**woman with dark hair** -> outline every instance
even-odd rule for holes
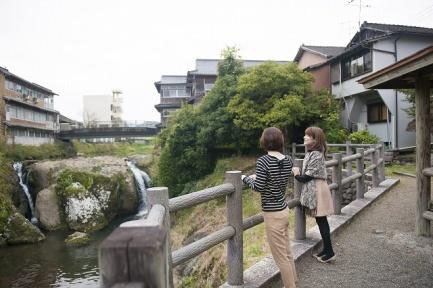
[[[304,143],[308,151],[305,156],[302,169],[302,176],[298,166],[291,169],[297,181],[303,183],[300,201],[302,206],[306,208],[310,215],[315,217],[323,242],[323,249],[320,253],[312,255],[319,261],[325,263],[335,260],[336,257],[332,247],[329,224],[326,217],[334,213],[333,203],[331,193],[327,183],[327,175],[325,163],[325,157],[327,149],[325,134],[320,127],[310,127],[305,130]]]
[[[285,288],[291,288],[296,287],[295,283],[297,278],[293,256],[291,250],[288,227],[289,227],[289,210],[285,201],[285,193],[288,181],[293,165],[290,157],[281,153],[284,145],[283,134],[278,128],[271,127],[264,130],[260,139],[260,146],[268,153],[257,159],[256,166],[256,174],[249,176],[242,175],[243,182],[253,189],[261,194],[261,203],[264,217],[265,231],[272,255],[281,273],[281,275]]]

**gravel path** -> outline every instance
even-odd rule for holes
[[[332,239],[337,257],[336,263],[330,264],[320,263],[312,257],[305,258],[296,266],[299,277],[298,288],[317,287],[357,287],[361,288],[372,287],[386,288],[391,287],[433,287],[433,237],[416,237],[414,232],[415,192],[416,183],[414,178],[401,177],[401,183],[369,207],[348,226]]]

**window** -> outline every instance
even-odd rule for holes
[[[370,72],[372,69],[372,57],[371,50],[367,52],[362,54],[358,54],[348,59],[342,61],[341,65],[342,71],[342,80],[346,80],[362,74],[366,72]]]
[[[386,122],[388,118],[388,110],[386,105],[382,102],[380,103],[376,103],[367,105],[367,119],[368,123],[373,123]]]
[[[163,92],[163,97],[186,97],[187,95],[186,90],[184,89],[164,89]]]

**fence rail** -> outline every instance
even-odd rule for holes
[[[168,199],[168,189],[164,187],[152,188],[148,190],[149,203],[151,207],[148,218],[124,223],[111,234],[101,245],[99,251],[99,262],[101,274],[101,286],[110,287],[117,283],[126,287],[130,284],[139,282],[148,287],[173,287],[172,268],[195,257],[221,243],[228,241],[227,254],[227,260],[228,270],[227,283],[233,286],[243,286],[243,231],[258,225],[264,221],[262,213],[243,219],[242,214],[242,191],[244,187],[241,180],[241,171],[227,171],[224,184],[170,199]],[[332,154],[332,160],[325,161],[326,167],[332,168],[332,182],[329,186],[332,192],[335,214],[341,214],[343,186],[351,182],[356,181],[356,196],[358,200],[364,197],[365,189],[365,174],[372,172],[373,187],[377,187],[385,178],[383,157],[384,145],[347,144],[329,144],[330,147],[346,147],[346,156],[339,152]],[[171,253],[170,238],[170,213],[194,206],[224,196],[226,197],[227,213],[227,222],[224,227],[202,238]],[[295,209],[295,240],[306,240],[306,215],[300,204],[301,183],[294,181],[294,199],[288,201],[288,206]],[[303,159],[295,159],[294,166],[302,168]],[[297,156],[296,148],[304,145],[293,144],[292,155]],[[367,156],[370,156],[370,166],[364,167]],[[343,168],[345,164],[347,177],[343,177]],[[352,172],[352,163],[356,162],[356,170]],[[433,171],[426,171],[425,174],[433,175]],[[154,236],[143,237],[149,234]]]

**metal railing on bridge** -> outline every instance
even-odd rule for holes
[[[85,125],[62,123],[60,125],[60,131],[55,135],[60,139],[67,140],[77,138],[81,139],[104,138],[117,138],[140,137],[153,136],[157,134],[160,130],[156,122],[142,121],[93,121],[83,124]]]
[[[150,210],[147,219],[125,222],[103,241],[99,248],[100,283],[102,287],[111,287],[115,285],[122,287],[135,287],[139,285],[146,287],[173,287],[172,269],[178,265],[187,261],[223,242],[228,241],[227,256],[227,264],[228,268],[227,283],[233,286],[243,286],[243,232],[263,222],[263,217],[262,213],[243,219],[242,214],[242,190],[245,188],[241,180],[241,171],[228,171],[225,175],[225,183],[217,186],[170,199],[167,187],[148,188],[148,195]],[[335,214],[341,214],[342,192],[343,185],[356,180],[356,199],[364,198],[365,188],[364,182],[367,173],[371,172],[373,187],[377,187],[385,179],[383,158],[384,150],[384,145],[359,145],[347,143],[328,146],[346,147],[347,151],[351,151],[356,147],[356,153],[347,153],[345,157],[340,153],[332,153],[332,160],[326,161],[326,167],[332,167],[332,182],[329,186],[331,190],[335,208]],[[220,229],[198,240],[171,253],[170,238],[170,213],[194,206],[224,196],[226,197],[227,212],[227,224]],[[301,184],[295,181],[294,192],[294,199],[288,201],[289,208],[295,208],[295,240],[306,240],[306,215],[300,204]],[[356,171],[343,178],[343,166],[350,167],[356,161]],[[302,159],[295,159],[295,167],[302,167]],[[294,144],[292,153],[297,156],[296,147],[303,146]],[[367,157],[371,164],[365,167],[365,161]]]

